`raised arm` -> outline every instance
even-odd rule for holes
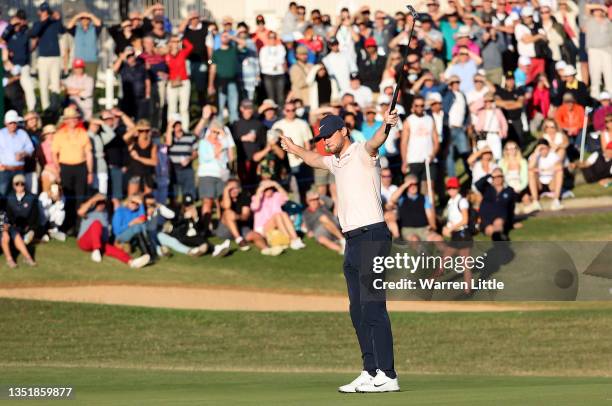
[[[376,156],[378,153],[378,148],[384,144],[388,136],[385,132],[385,128],[387,125],[396,126],[398,121],[398,115],[396,110],[390,111],[385,112],[383,123],[371,139],[366,142],[365,147],[370,156]]]
[[[313,151],[309,151],[305,149],[294,144],[291,138],[281,135],[280,137],[281,141],[281,145],[284,150],[295,155],[304,160],[306,164],[314,168],[325,169],[329,169],[325,165],[323,160],[323,156]]]

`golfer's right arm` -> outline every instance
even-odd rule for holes
[[[285,136],[281,136],[282,144],[287,152],[291,153],[295,155],[304,160],[306,164],[314,168],[324,169],[328,169],[323,160],[323,156],[314,151],[310,151],[296,145],[290,138]]]

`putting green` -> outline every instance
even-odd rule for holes
[[[73,386],[75,398],[71,404],[104,405],[127,404],[182,404],[214,405],[271,404],[293,405],[312,404],[357,405],[377,403],[388,405],[546,405],[611,404],[610,380],[603,378],[531,377],[501,377],[427,375],[423,376],[409,375],[401,376],[402,392],[385,394],[338,394],[335,387],[353,378],[347,374],[313,373],[206,372],[92,368],[3,367],[2,372],[2,383],[36,384]]]

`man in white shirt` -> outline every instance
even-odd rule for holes
[[[532,82],[540,73],[544,72],[545,64],[545,59],[536,54],[536,43],[540,41],[546,41],[546,36],[545,31],[541,28],[535,33],[534,14],[534,9],[530,6],[526,6],[521,9],[521,22],[514,27],[514,34],[517,41],[517,49],[519,56],[525,56],[531,58],[531,63],[526,82],[528,84]]]
[[[372,104],[373,100],[373,95],[372,90],[368,87],[361,84],[360,78],[358,72],[353,72],[350,76],[350,89],[346,92],[353,95],[355,102],[359,105],[361,109],[365,109],[365,107]]]
[[[329,75],[336,79],[339,89],[340,94],[343,94],[349,91],[350,87],[350,74],[357,71],[356,63],[351,61],[345,54],[340,52],[338,40],[333,36],[328,42],[330,50],[327,56],[324,57],[322,61]]]
[[[283,108],[284,118],[278,121],[272,126],[272,130],[279,129],[285,136],[290,138],[294,144],[309,151],[311,148],[310,142],[313,137],[311,130],[307,122],[296,117],[296,108],[294,102],[287,102]],[[304,201],[305,195],[311,185],[313,176],[311,168],[298,156],[294,155],[289,155],[288,159],[291,172],[298,184],[299,195],[300,201]]]
[[[384,125],[366,142],[352,143],[344,122],[339,116],[329,115],[320,121],[319,137],[325,140],[325,146],[333,155],[323,156],[295,145],[289,137],[281,137],[281,146],[290,153],[298,156],[311,166],[330,170],[336,179],[338,198],[338,216],[346,241],[344,270],[349,296],[351,317],[362,352],[363,370],[359,376],[350,383],[337,389],[342,393],[365,392],[381,392],[400,391],[393,358],[393,341],[390,322],[386,308],[385,292],[372,286],[375,278],[379,278],[372,268],[374,257],[388,256],[391,245],[391,235],[384,221],[381,199],[381,181],[378,151],[387,138]],[[384,124],[394,126],[398,123],[397,111],[385,113]]]
[[[553,194],[554,199],[551,205],[550,209],[554,211],[562,210],[563,206],[560,202],[560,198],[563,181],[563,170],[561,158],[553,151],[551,151],[550,145],[547,140],[542,138],[538,142],[535,150],[529,158],[529,189],[533,202],[525,210],[526,214],[543,209],[539,201],[540,192],[549,192]]]

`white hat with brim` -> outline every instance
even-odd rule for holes
[[[4,123],[6,124],[13,123],[17,123],[23,121],[23,118],[14,110],[11,110],[7,111],[4,117]]]
[[[263,114],[266,110],[273,109],[275,109],[274,110],[278,108],[278,105],[271,99],[265,99],[262,103],[258,109],[258,114]]]
[[[454,34],[454,38],[456,39],[464,37],[470,37],[470,28],[467,26],[464,25],[459,27],[458,31]]]
[[[568,66],[566,62],[562,60],[561,60],[555,63],[555,70],[563,70]]]
[[[440,93],[436,92],[429,92],[427,96],[426,101],[431,104],[434,103],[441,103],[442,101],[442,97]]]
[[[577,73],[575,68],[573,67],[575,66],[567,65],[563,70],[563,76],[575,76]]]
[[[534,10],[532,7],[528,6],[525,7],[524,6],[520,12],[521,17],[532,17],[534,14]]]
[[[599,101],[606,100],[610,100],[611,98],[610,94],[609,93],[604,91],[599,94],[598,99]]]

